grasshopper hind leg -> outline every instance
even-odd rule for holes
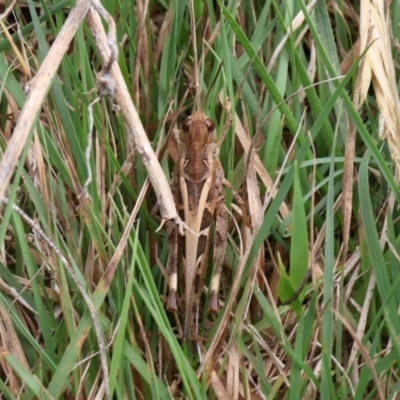
[[[212,313],[216,313],[219,309],[218,301],[220,281],[221,277],[222,268],[224,257],[227,238],[227,231],[228,227],[227,220],[227,215],[225,207],[224,202],[220,202],[218,206],[215,211],[216,217],[214,239],[214,257],[215,273],[212,279],[210,297],[208,310]]]

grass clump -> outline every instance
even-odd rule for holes
[[[10,199],[4,203],[0,228],[0,398],[184,398],[395,399],[398,391],[399,338],[399,204],[398,77],[394,39],[398,36],[399,5],[368,4],[353,2],[241,2],[219,3],[194,1],[199,65],[194,62],[189,6],[184,2],[103,2],[115,22],[117,65],[107,71],[107,41],[97,32],[89,1],[79,3],[75,27],[58,62],[48,58],[74,15],[68,2],[17,3],[1,20],[0,51],[1,139],[0,194]],[[173,129],[194,108],[192,95],[196,67],[199,71],[202,108],[216,124],[219,137],[226,133],[219,156],[227,179],[246,201],[247,221],[230,190],[226,190],[226,205],[231,214],[220,296],[221,310],[215,317],[206,313],[206,290],[199,307],[199,340],[184,344],[180,339],[180,316],[165,312],[168,241],[159,219],[151,211],[158,200],[162,216],[175,217],[168,185],[178,154]],[[109,73],[115,96],[98,98],[98,77]],[[47,62],[50,67],[48,89],[34,84]],[[132,109],[124,84],[133,98],[144,132]],[[29,126],[24,118],[34,106]],[[211,262],[205,286],[211,280]]]

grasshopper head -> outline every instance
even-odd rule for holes
[[[185,144],[189,151],[191,150],[192,153],[202,152],[206,150],[208,145],[215,142],[216,138],[215,131],[215,126],[214,122],[210,119],[206,117],[204,113],[200,111],[196,111],[191,115],[184,120],[181,124],[181,128],[183,133],[181,136],[181,142]]]
[[[183,172],[186,178],[194,182],[199,182],[205,179],[209,174],[211,166],[211,161],[214,156],[216,145],[216,134],[214,122],[210,119],[201,111],[197,111],[185,119],[181,124],[181,131],[180,138],[183,167]]]

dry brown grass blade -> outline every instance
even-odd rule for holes
[[[315,262],[316,256],[318,249],[315,245],[314,236],[314,219],[315,201],[315,197],[316,189],[315,191],[316,181],[316,176],[317,170],[316,161],[317,157],[315,147],[309,131],[308,133],[312,149],[314,164],[313,162],[312,181],[312,189],[310,217],[309,228],[310,235],[309,240],[310,244],[309,245],[310,248],[309,253],[309,259],[308,263],[314,285],[316,285],[319,278],[323,276],[323,272],[320,266]]]
[[[17,120],[19,113],[19,108],[15,100],[12,96],[7,90],[8,89],[4,88],[4,93],[3,93],[6,99],[7,107],[7,114],[13,117],[5,119],[4,124],[3,133],[6,143],[8,143],[11,137],[12,131],[14,127],[13,126],[13,121]]]
[[[46,175],[46,167],[44,161],[43,155],[43,151],[37,129],[34,129],[34,137],[33,141],[30,146],[27,156],[27,164],[29,173],[31,178],[34,183],[38,188],[41,195],[43,199],[44,204],[50,204],[50,200],[48,191]],[[47,207],[47,217],[50,227],[50,211]],[[51,254],[47,248],[44,254]],[[55,264],[55,260],[53,260],[53,265]]]
[[[31,73],[29,63],[27,63],[27,59],[25,58],[23,53],[21,53],[18,47],[15,43],[9,31],[5,25],[4,24],[2,19],[0,17],[0,25],[2,34],[8,39],[8,41],[12,48],[14,53],[16,56],[18,60],[18,64],[20,69],[22,69],[24,75],[28,77],[30,80],[31,76]]]
[[[316,78],[317,66],[317,52],[316,48],[315,41],[311,39],[310,48],[310,58],[309,63],[307,67],[307,73],[310,82],[315,82]],[[307,95],[306,91],[301,89],[304,89],[303,85],[301,85],[300,90],[301,90],[299,94],[299,100],[302,105],[305,101],[307,97]]]
[[[104,205],[107,203],[106,194],[107,189],[106,180],[106,167],[107,169],[106,161],[105,146],[104,142],[105,140],[104,135],[96,135],[96,139],[95,143],[96,149],[95,153],[96,155],[96,186],[99,192],[99,197],[101,200],[101,205],[100,222],[102,226],[106,226],[106,217],[107,209]]]
[[[362,311],[358,321],[356,334],[358,338],[362,338],[364,334],[370,309],[370,305],[373,298],[374,290],[376,283],[376,279],[374,274],[371,274],[368,285],[366,293],[364,297],[364,301],[362,307]],[[353,363],[357,355],[358,351],[358,346],[356,342],[354,342],[352,348],[350,356],[348,362],[348,369],[350,370]]]
[[[348,134],[346,141],[343,180],[342,198],[343,226],[343,260],[346,260],[352,213],[353,183],[354,185],[354,164],[356,133],[356,129],[353,122],[350,120]],[[359,109],[363,100],[365,99],[370,84],[371,76],[371,62],[367,56],[361,60],[358,71],[354,93],[354,106]],[[371,39],[372,27],[368,23],[365,13],[362,12],[360,24],[360,33],[366,29],[367,35],[362,35],[360,39],[361,46],[365,46]]]
[[[269,371],[268,376],[273,376],[274,374],[280,377],[283,381],[286,386],[290,388],[290,376],[289,378],[290,370],[286,371],[285,367],[285,363],[280,359],[281,355],[279,354],[280,344],[278,339],[273,349],[270,347],[261,334],[257,330],[254,326],[249,327],[251,328],[247,328],[257,340],[257,342],[261,348],[265,350],[266,354],[268,355],[268,359],[265,363],[265,372]],[[281,329],[284,330],[284,326],[281,326]],[[276,309],[277,316],[279,315]]]
[[[346,142],[343,177],[342,196],[343,227],[343,260],[346,261],[348,243],[349,237],[352,214],[353,181],[354,169],[355,142],[356,138],[356,130],[354,125],[351,121]]]
[[[8,386],[10,390],[11,393],[16,397],[20,391],[20,384],[18,380],[17,376],[7,362],[6,359],[7,354],[11,354],[3,347],[0,347],[0,370],[2,371],[2,375],[6,377],[4,380],[8,382]]]
[[[343,59],[340,66],[342,75],[346,75],[360,54],[360,38],[358,38],[351,48],[346,54],[343,58]]]
[[[240,379],[239,375],[240,367],[240,355],[236,341],[231,346],[229,351],[229,355],[227,371],[227,380],[226,385],[228,397],[232,400],[238,400],[239,396],[239,385]]]
[[[56,74],[58,68],[64,55],[68,50],[70,43],[91,5],[91,1],[86,0],[82,1],[78,1],[71,11],[67,19],[38,72],[31,84],[29,93],[16,125],[12,136],[0,164],[0,198],[4,197],[12,175],[26,143],[30,132],[36,119],[42,104]]]
[[[31,370],[28,362],[17,334],[14,327],[10,314],[9,310],[6,310],[0,303],[0,346],[4,349],[11,353],[22,365],[27,371]],[[9,380],[10,388],[13,394],[16,395],[18,394],[20,387],[18,380],[11,368],[7,367],[6,362],[3,366]]]
[[[369,357],[369,351],[363,344],[361,338],[358,337],[352,326],[343,316],[339,314],[337,310],[333,309],[332,308],[332,312],[336,314],[337,318],[339,319],[350,334],[354,340],[358,347],[358,349],[362,355],[368,367],[373,378],[373,380],[376,386],[377,392],[377,399],[381,400],[385,400],[386,397],[383,390],[381,381],[377,375],[373,360]]]
[[[269,193],[272,193],[272,196],[275,197],[277,190],[272,191],[274,183],[265,168],[261,160],[257,154],[254,154],[253,159],[254,166],[262,181]],[[251,141],[238,116],[235,114],[235,126],[236,134],[245,152],[248,153],[251,147]],[[289,214],[289,209],[285,202],[283,202],[279,209],[282,219],[286,218]]]
[[[259,149],[261,148],[264,138],[261,134],[257,134],[253,139],[249,152],[245,152],[246,165],[245,170],[245,183],[244,181],[246,197],[245,198],[247,204],[251,225],[254,226],[261,211],[262,207],[261,195],[257,179],[256,171],[254,165],[254,157]],[[251,286],[253,287],[257,280],[260,290],[264,291],[263,281],[262,277],[265,273],[264,245],[261,245],[257,256],[251,268],[250,275]],[[247,245],[247,241],[251,240],[251,229],[244,224],[243,222],[242,227],[243,232],[242,235],[245,241],[245,248]],[[251,309],[251,316],[253,320],[259,312],[259,307],[255,299],[252,299],[250,307]]]
[[[173,10],[168,10],[164,17],[160,30],[158,35],[156,44],[154,48],[154,62],[157,66],[159,64],[159,60],[161,56],[163,49],[164,43],[166,36],[167,32],[170,28],[173,21],[174,15],[172,11]]]
[[[0,278],[0,291],[7,295],[13,300],[12,305],[16,302],[20,303],[23,307],[27,309],[33,316],[38,314],[24,299],[21,295],[23,293],[17,291],[14,287],[8,285],[4,280]],[[24,278],[19,277],[16,279],[20,282],[23,281],[22,284],[26,284],[24,290],[29,286],[30,282]],[[46,288],[47,293],[48,297],[52,295],[52,290]],[[44,295],[43,291],[41,289],[39,294]],[[58,293],[56,293],[54,297],[58,299]]]
[[[46,168],[43,156],[42,146],[41,145],[39,136],[36,129],[34,131],[34,141],[33,152],[36,166],[37,170],[38,178],[39,189],[42,196],[45,204],[51,204],[50,200],[49,195],[47,183],[47,177],[46,179],[47,173]],[[50,216],[49,214],[50,210],[47,208],[48,217]],[[36,173],[35,169],[33,172]]]
[[[144,80],[148,85],[150,81],[149,74],[150,73],[148,59],[149,61],[149,55],[147,31],[145,28],[145,24],[148,11],[149,1],[150,0],[146,0],[143,2],[140,1],[136,2],[136,14],[139,18],[137,41],[137,51],[135,55],[135,62],[133,74],[134,100],[137,107],[139,108],[140,100],[140,87],[139,80],[140,68],[141,62],[143,62]]]
[[[255,224],[262,207],[262,204],[260,192],[257,180],[256,171],[254,165],[254,158],[262,144],[263,143],[255,143],[259,138],[264,139],[262,135],[256,135],[253,141],[253,146],[249,148],[250,154],[247,151],[245,154],[247,160],[246,164],[246,188],[248,195],[248,199],[249,211],[252,224]]]
[[[232,400],[233,398],[228,394],[223,385],[220,379],[215,371],[213,371],[211,375],[211,383],[214,389],[215,394],[218,400]]]

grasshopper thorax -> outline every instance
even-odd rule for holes
[[[216,149],[216,134],[214,122],[210,119],[201,111],[196,111],[181,123],[180,145],[182,169],[184,177],[192,182],[200,182],[207,178],[210,172],[212,160]]]

